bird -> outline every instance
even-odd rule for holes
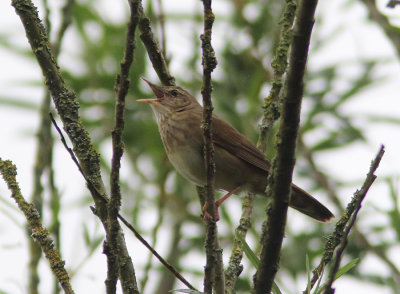
[[[156,97],[152,99],[139,99],[138,102],[147,103],[151,106],[157,122],[158,128],[168,159],[179,173],[185,178],[197,186],[206,186],[206,175],[204,153],[203,131],[202,127],[203,109],[194,96],[184,89],[178,86],[157,86],[146,79],[142,78],[150,87]],[[214,179],[214,185],[217,190],[227,191],[228,193],[216,202],[217,210],[219,205],[233,194],[239,194],[244,191],[265,196],[265,192],[267,184],[267,178],[271,165],[262,152],[234,127],[213,113],[212,118],[212,131],[214,147],[215,172]],[[302,213],[320,222],[326,222],[334,217],[332,212],[311,195],[296,185],[292,183],[289,206]],[[215,220],[219,219],[218,213]]]

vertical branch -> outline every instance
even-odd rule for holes
[[[253,202],[256,195],[252,193],[248,193],[242,202],[242,212],[239,225],[235,231],[235,235],[233,244],[232,249],[232,253],[229,259],[229,263],[227,268],[225,272],[225,294],[231,294],[235,293],[235,288],[236,282],[239,276],[243,269],[241,262],[243,255],[243,245],[241,239],[245,239],[247,232],[252,226],[252,221],[251,217],[253,209]]]
[[[287,0],[284,8],[282,17],[280,21],[281,27],[279,43],[277,47],[271,64],[274,71],[272,86],[269,95],[265,98],[263,107],[264,111],[263,117],[260,126],[260,133],[257,146],[264,154],[266,150],[268,133],[274,123],[279,117],[279,98],[283,84],[282,80],[287,67],[287,62],[291,39],[292,39],[292,28],[294,20],[296,8],[296,3],[292,0]],[[239,234],[244,240],[248,230],[251,226],[251,216],[255,195],[248,193],[242,203],[242,214],[240,219],[240,223],[235,232],[235,237],[228,267],[225,272],[226,284],[226,293],[234,293],[234,288],[238,277],[242,269],[240,265],[243,254],[243,246],[238,236]]]
[[[206,166],[206,186],[205,188],[207,212],[212,218],[208,218],[206,229],[206,260],[204,286],[204,293],[212,293],[213,288],[216,293],[224,293],[224,280],[222,260],[222,253],[219,248],[216,223],[214,218],[216,214],[214,191],[214,177],[215,171],[214,150],[212,134],[212,112],[213,108],[211,98],[212,87],[211,78],[211,74],[217,64],[214,51],[211,44],[212,28],[215,17],[212,11],[212,0],[203,0],[204,10],[204,31],[201,36],[202,46],[203,83],[201,92],[203,97],[203,126],[204,148],[204,154]]]
[[[124,122],[125,100],[130,86],[129,75],[134,56],[135,42],[135,32],[139,20],[138,13],[138,1],[129,0],[130,10],[130,20],[127,27],[126,44],[123,59],[120,64],[121,70],[117,76],[115,88],[116,94],[115,117],[115,125],[112,134],[112,145],[113,153],[111,167],[110,185],[111,187],[110,200],[107,205],[107,249],[105,252],[109,258],[107,278],[106,281],[107,293],[116,293],[116,286],[118,275],[125,276],[122,280],[122,288],[124,293],[133,293],[130,284],[136,284],[136,280],[132,277],[125,275],[128,271],[124,268],[130,265],[123,259],[128,257],[121,256],[118,241],[118,234],[122,234],[121,228],[118,222],[118,216],[121,204],[121,194],[119,182],[120,170],[120,163],[123,153],[123,146],[122,137],[124,126]]]
[[[44,186],[42,183],[42,178],[46,170],[51,170],[52,168],[51,164],[53,149],[53,139],[51,133],[51,123],[48,114],[50,110],[51,97],[47,92],[43,98],[40,110],[40,122],[39,129],[37,133],[37,146],[33,174],[33,191],[31,201],[38,211],[39,215],[42,216],[43,206],[43,198]],[[32,233],[28,225],[27,231],[29,246],[29,275],[28,290],[30,294],[40,293],[38,287],[40,282],[38,268],[39,263],[42,256],[41,249],[38,243],[31,238]],[[55,245],[59,248],[59,243]]]
[[[317,3],[317,0],[304,0],[300,2],[294,29],[289,64],[288,74],[285,83],[281,123],[278,135],[277,146],[277,155],[274,161],[272,170],[269,176],[269,187],[266,194],[272,199],[271,204],[267,211],[268,215],[268,221],[263,225],[262,240],[262,249],[260,259],[260,264],[254,278],[255,293],[270,293],[276,272],[278,271],[280,254],[284,233],[292,179],[292,174],[295,162],[295,151],[297,134],[299,125],[301,104],[303,91],[303,78],[306,66],[309,44],[314,21],[314,15]]]
[[[54,103],[62,121],[65,129],[73,145],[74,149],[86,178],[90,179],[91,186],[89,187],[96,206],[95,213],[100,219],[106,231],[108,231],[107,216],[106,194],[100,171],[100,164],[99,155],[94,148],[88,133],[83,127],[79,114],[79,105],[76,95],[66,84],[60,72],[54,56],[50,48],[47,35],[39,17],[37,10],[33,3],[29,0],[13,0],[12,3],[25,28],[26,35],[37,60],[41,68],[46,81],[46,85],[53,98]],[[138,293],[133,265],[128,253],[122,231],[118,229],[117,233],[118,254],[125,266],[123,274],[120,275],[121,283],[124,289],[129,289],[131,293]]]
[[[279,108],[279,99],[283,83],[283,76],[287,69],[288,57],[290,46],[292,39],[292,28],[296,11],[296,2],[293,0],[286,0],[286,5],[285,5],[282,17],[280,21],[281,26],[280,39],[273,58],[271,64],[274,73],[272,82],[272,86],[268,96],[264,100],[263,110],[264,109],[262,121],[260,125],[260,135],[258,141],[258,145],[260,150],[265,154],[268,133],[280,115]]]

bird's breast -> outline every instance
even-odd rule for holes
[[[193,183],[197,185],[205,185],[205,169],[202,148],[202,133],[200,125],[201,121],[188,117],[186,118],[179,113],[174,113],[173,115],[163,116],[160,120],[158,126],[162,141],[169,159],[172,164],[180,174]]]
[[[206,184],[205,179],[205,170],[203,158],[199,153],[195,152],[190,148],[181,147],[177,152],[173,152],[167,153],[169,159],[172,164],[180,174],[188,180],[195,184],[195,185],[202,186]]]

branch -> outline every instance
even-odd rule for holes
[[[157,259],[173,274],[184,284],[192,290],[196,290],[178,271],[159,255],[157,251],[151,247],[151,246],[136,230],[122,215],[118,214],[118,217],[125,225],[135,236]],[[95,189],[89,178],[87,178],[82,169],[79,162],[76,158],[74,153],[72,149],[68,146],[60,128],[58,126],[51,113],[50,115],[51,119],[56,129],[60,136],[62,144],[70,155],[73,161],[77,167],[81,174],[85,180],[90,191]],[[107,198],[103,198],[99,196],[105,204],[109,203]],[[97,211],[93,209],[95,214]]]
[[[214,179],[215,169],[214,148],[212,134],[212,114],[213,108],[211,98],[212,87],[211,78],[211,74],[217,64],[214,51],[211,44],[212,28],[215,17],[212,11],[212,0],[203,0],[204,12],[204,31],[200,38],[202,42],[203,83],[201,92],[203,99],[203,120],[202,125],[203,129],[204,149],[204,155],[206,166],[206,176],[205,197],[207,210],[205,213],[209,215],[206,225],[206,260],[204,284],[204,293],[212,293],[212,290],[221,294],[225,292],[224,287],[225,286],[223,269],[222,256],[218,240],[218,235],[215,217],[216,213],[214,193]]]
[[[267,191],[267,196],[271,197],[271,203],[267,211],[268,219],[266,223],[263,227],[262,240],[262,249],[260,259],[260,264],[254,278],[255,293],[270,293],[276,272],[278,271],[280,254],[286,221],[292,175],[295,162],[295,155],[296,141],[300,117],[300,113],[303,90],[303,78],[306,66],[309,44],[314,21],[314,15],[317,3],[317,0],[302,0],[299,5],[296,22],[294,28],[289,65],[288,74],[286,80],[281,122],[277,142],[277,155],[273,164],[273,168],[268,180],[269,184]]]
[[[148,17],[144,13],[142,4],[140,0],[136,0],[138,3],[139,27],[141,33],[140,37],[148,53],[151,62],[160,80],[164,85],[168,85],[170,86],[175,85],[175,78],[170,74],[167,63],[158,43],[155,38],[150,25],[150,21]]]
[[[130,272],[125,269],[126,264],[124,257],[119,254],[120,250],[118,240],[118,234],[122,234],[118,220],[118,216],[121,204],[121,194],[119,182],[120,178],[120,163],[123,153],[123,147],[122,136],[125,122],[124,121],[125,100],[130,86],[129,75],[134,56],[135,42],[135,33],[137,25],[139,21],[138,12],[138,1],[129,1],[130,9],[130,20],[127,26],[126,43],[123,59],[120,64],[121,70],[117,76],[115,88],[116,94],[115,117],[115,125],[112,134],[112,145],[113,153],[111,165],[110,186],[110,200],[107,205],[107,225],[107,243],[104,251],[108,257],[108,267],[106,283],[107,293],[116,293],[116,285],[118,278],[118,272],[121,277]],[[120,280],[125,281],[122,285],[123,292],[128,294],[128,289],[125,289],[125,285],[128,286],[134,283],[134,281],[130,281],[133,277],[128,275]]]
[[[106,194],[100,171],[100,166],[99,155],[94,148],[88,133],[84,128],[80,119],[78,110],[79,106],[76,95],[73,91],[68,88],[60,72],[54,56],[51,51],[46,32],[38,16],[37,9],[30,0],[13,0],[12,3],[24,26],[27,37],[45,78],[46,85],[53,98],[54,103],[63,123],[65,129],[73,145],[75,153],[79,159],[82,170],[93,186],[90,190],[96,206],[96,214],[101,220],[104,227],[107,233],[107,207],[104,201]],[[118,240],[120,247],[119,255],[123,258],[126,265],[124,275],[120,275],[121,284],[134,293],[138,293],[135,277],[135,272],[127,250],[122,231],[118,231]],[[122,280],[129,275],[129,280]]]
[[[10,191],[19,208],[24,214],[32,233],[32,237],[37,241],[49,262],[51,270],[58,280],[65,293],[74,293],[69,281],[70,279],[68,274],[64,267],[65,263],[61,258],[59,252],[55,247],[53,242],[49,235],[48,231],[43,227],[40,216],[34,205],[27,202],[26,201],[21,193],[18,183],[16,180],[17,170],[15,165],[9,160],[3,161],[0,157],[0,172]]]
[[[335,192],[335,190],[328,178],[323,172],[319,170],[316,164],[311,151],[305,144],[301,136],[298,141],[301,152],[307,160],[314,175],[313,177],[317,180],[318,185],[322,187],[326,190],[329,197],[335,204],[341,215],[348,215],[348,213],[344,214],[345,210],[339,200],[338,196]],[[364,234],[358,230],[356,226],[352,229],[354,235],[362,245],[360,246],[367,248],[385,263],[386,263],[391,270],[396,280],[400,280],[400,271],[388,256],[386,251],[381,248],[370,243]],[[319,265],[312,271],[313,275],[311,279],[311,289],[322,275],[326,265],[332,258],[334,250],[338,244],[338,242],[332,242],[338,238],[329,237],[330,242],[326,244],[323,257],[322,257]],[[337,224],[344,222],[340,219]]]
[[[278,107],[279,105],[279,99],[283,83],[282,82],[283,75],[286,71],[287,67],[287,62],[291,39],[292,39],[292,29],[296,8],[296,3],[291,0],[287,0],[283,10],[282,17],[280,21],[281,26],[280,39],[271,63],[274,73],[271,89],[267,98],[265,98],[263,107],[264,111],[262,121],[260,125],[260,132],[257,145],[261,152],[265,154],[267,147],[267,140],[268,134],[274,124],[280,115]],[[239,238],[245,239],[248,230],[251,226],[251,216],[255,195],[248,193],[245,197],[242,203],[242,213],[239,225],[235,231],[234,241],[228,267],[225,272],[226,286],[226,293],[233,293],[237,279],[243,269],[240,265],[243,254],[243,245]]]
[[[382,145],[377,155],[373,161],[372,161],[370,169],[364,182],[360,190],[356,191],[352,200],[349,204],[346,209],[346,213],[338,223],[337,228],[340,223],[340,227],[345,229],[339,231],[340,234],[335,235],[336,229],[334,234],[329,238],[330,241],[337,240],[340,242],[337,247],[335,255],[334,264],[332,268],[325,288],[324,293],[329,294],[333,294],[334,292],[332,285],[335,279],[335,276],[339,269],[341,259],[345,248],[346,248],[348,236],[355,222],[362,203],[369,189],[375,180],[377,175],[374,174],[377,169],[384,154],[385,150],[383,145]],[[340,222],[343,219],[345,221]]]
[[[39,214],[42,215],[43,203],[43,192],[45,188],[49,190],[50,198],[51,223],[50,228],[50,232],[55,240],[55,245],[60,249],[60,223],[59,219],[60,203],[60,197],[54,180],[53,155],[54,142],[51,131],[51,122],[48,115],[51,107],[51,97],[48,91],[45,92],[40,109],[40,123],[37,135],[37,147],[34,166],[32,202],[38,210]],[[39,281],[38,268],[41,257],[41,247],[30,237],[31,233],[28,227],[27,232],[29,239],[30,256],[29,267],[29,284],[28,288],[30,293],[38,293]],[[74,0],[68,0],[62,10],[61,23],[57,32],[57,36],[55,40],[52,44],[55,56],[58,57],[63,37],[71,21],[70,14],[73,6]],[[46,2],[43,3],[46,11],[45,23],[47,24],[47,31],[50,32],[49,10]],[[47,188],[42,183],[42,178],[44,174],[47,170]],[[55,289],[58,289],[58,281],[54,279],[55,285]]]
[[[264,100],[262,121],[260,125],[260,135],[258,141],[258,147],[264,154],[266,150],[268,132],[273,126],[273,125],[278,119],[280,115],[279,108],[279,98],[281,94],[281,90],[283,85],[283,76],[287,69],[287,63],[290,46],[292,39],[292,29],[296,11],[296,2],[293,0],[286,0],[286,5],[285,5],[282,17],[280,21],[281,26],[280,39],[273,58],[271,64],[274,72],[271,89],[268,96]]]
[[[400,57],[400,28],[392,25],[390,22],[388,17],[380,12],[376,6],[376,1],[374,0],[362,0],[360,1],[364,3],[368,10],[370,19],[376,22],[377,24],[381,26],[388,38],[393,44],[397,53],[398,57]]]
[[[46,85],[50,92],[57,110],[63,122],[66,131],[74,147],[74,150],[81,163],[84,173],[91,178],[97,191],[104,197],[106,195],[100,173],[99,156],[94,149],[87,131],[83,127],[78,112],[79,106],[76,95],[73,91],[68,88],[62,77],[54,57],[50,49],[47,35],[38,17],[37,10],[31,1],[27,0],[13,0],[12,3],[24,26],[28,40],[42,70],[45,79]],[[99,199],[95,199],[98,211],[100,216],[105,220],[106,214],[106,208]]]
[[[243,269],[241,262],[243,255],[243,245],[240,239],[245,239],[247,232],[252,226],[252,221],[251,217],[253,208],[253,201],[256,195],[251,193],[247,193],[242,203],[242,212],[240,220],[239,225],[236,229],[232,249],[232,253],[230,257],[228,266],[225,272],[225,293],[228,294],[235,293],[235,285],[237,280]]]

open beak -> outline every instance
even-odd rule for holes
[[[160,98],[163,98],[165,94],[162,88],[162,87],[152,84],[151,82],[146,79],[142,77],[142,78],[150,87],[156,96],[158,98],[152,99],[140,99],[136,101],[146,103],[152,104],[156,104],[160,102]]]

